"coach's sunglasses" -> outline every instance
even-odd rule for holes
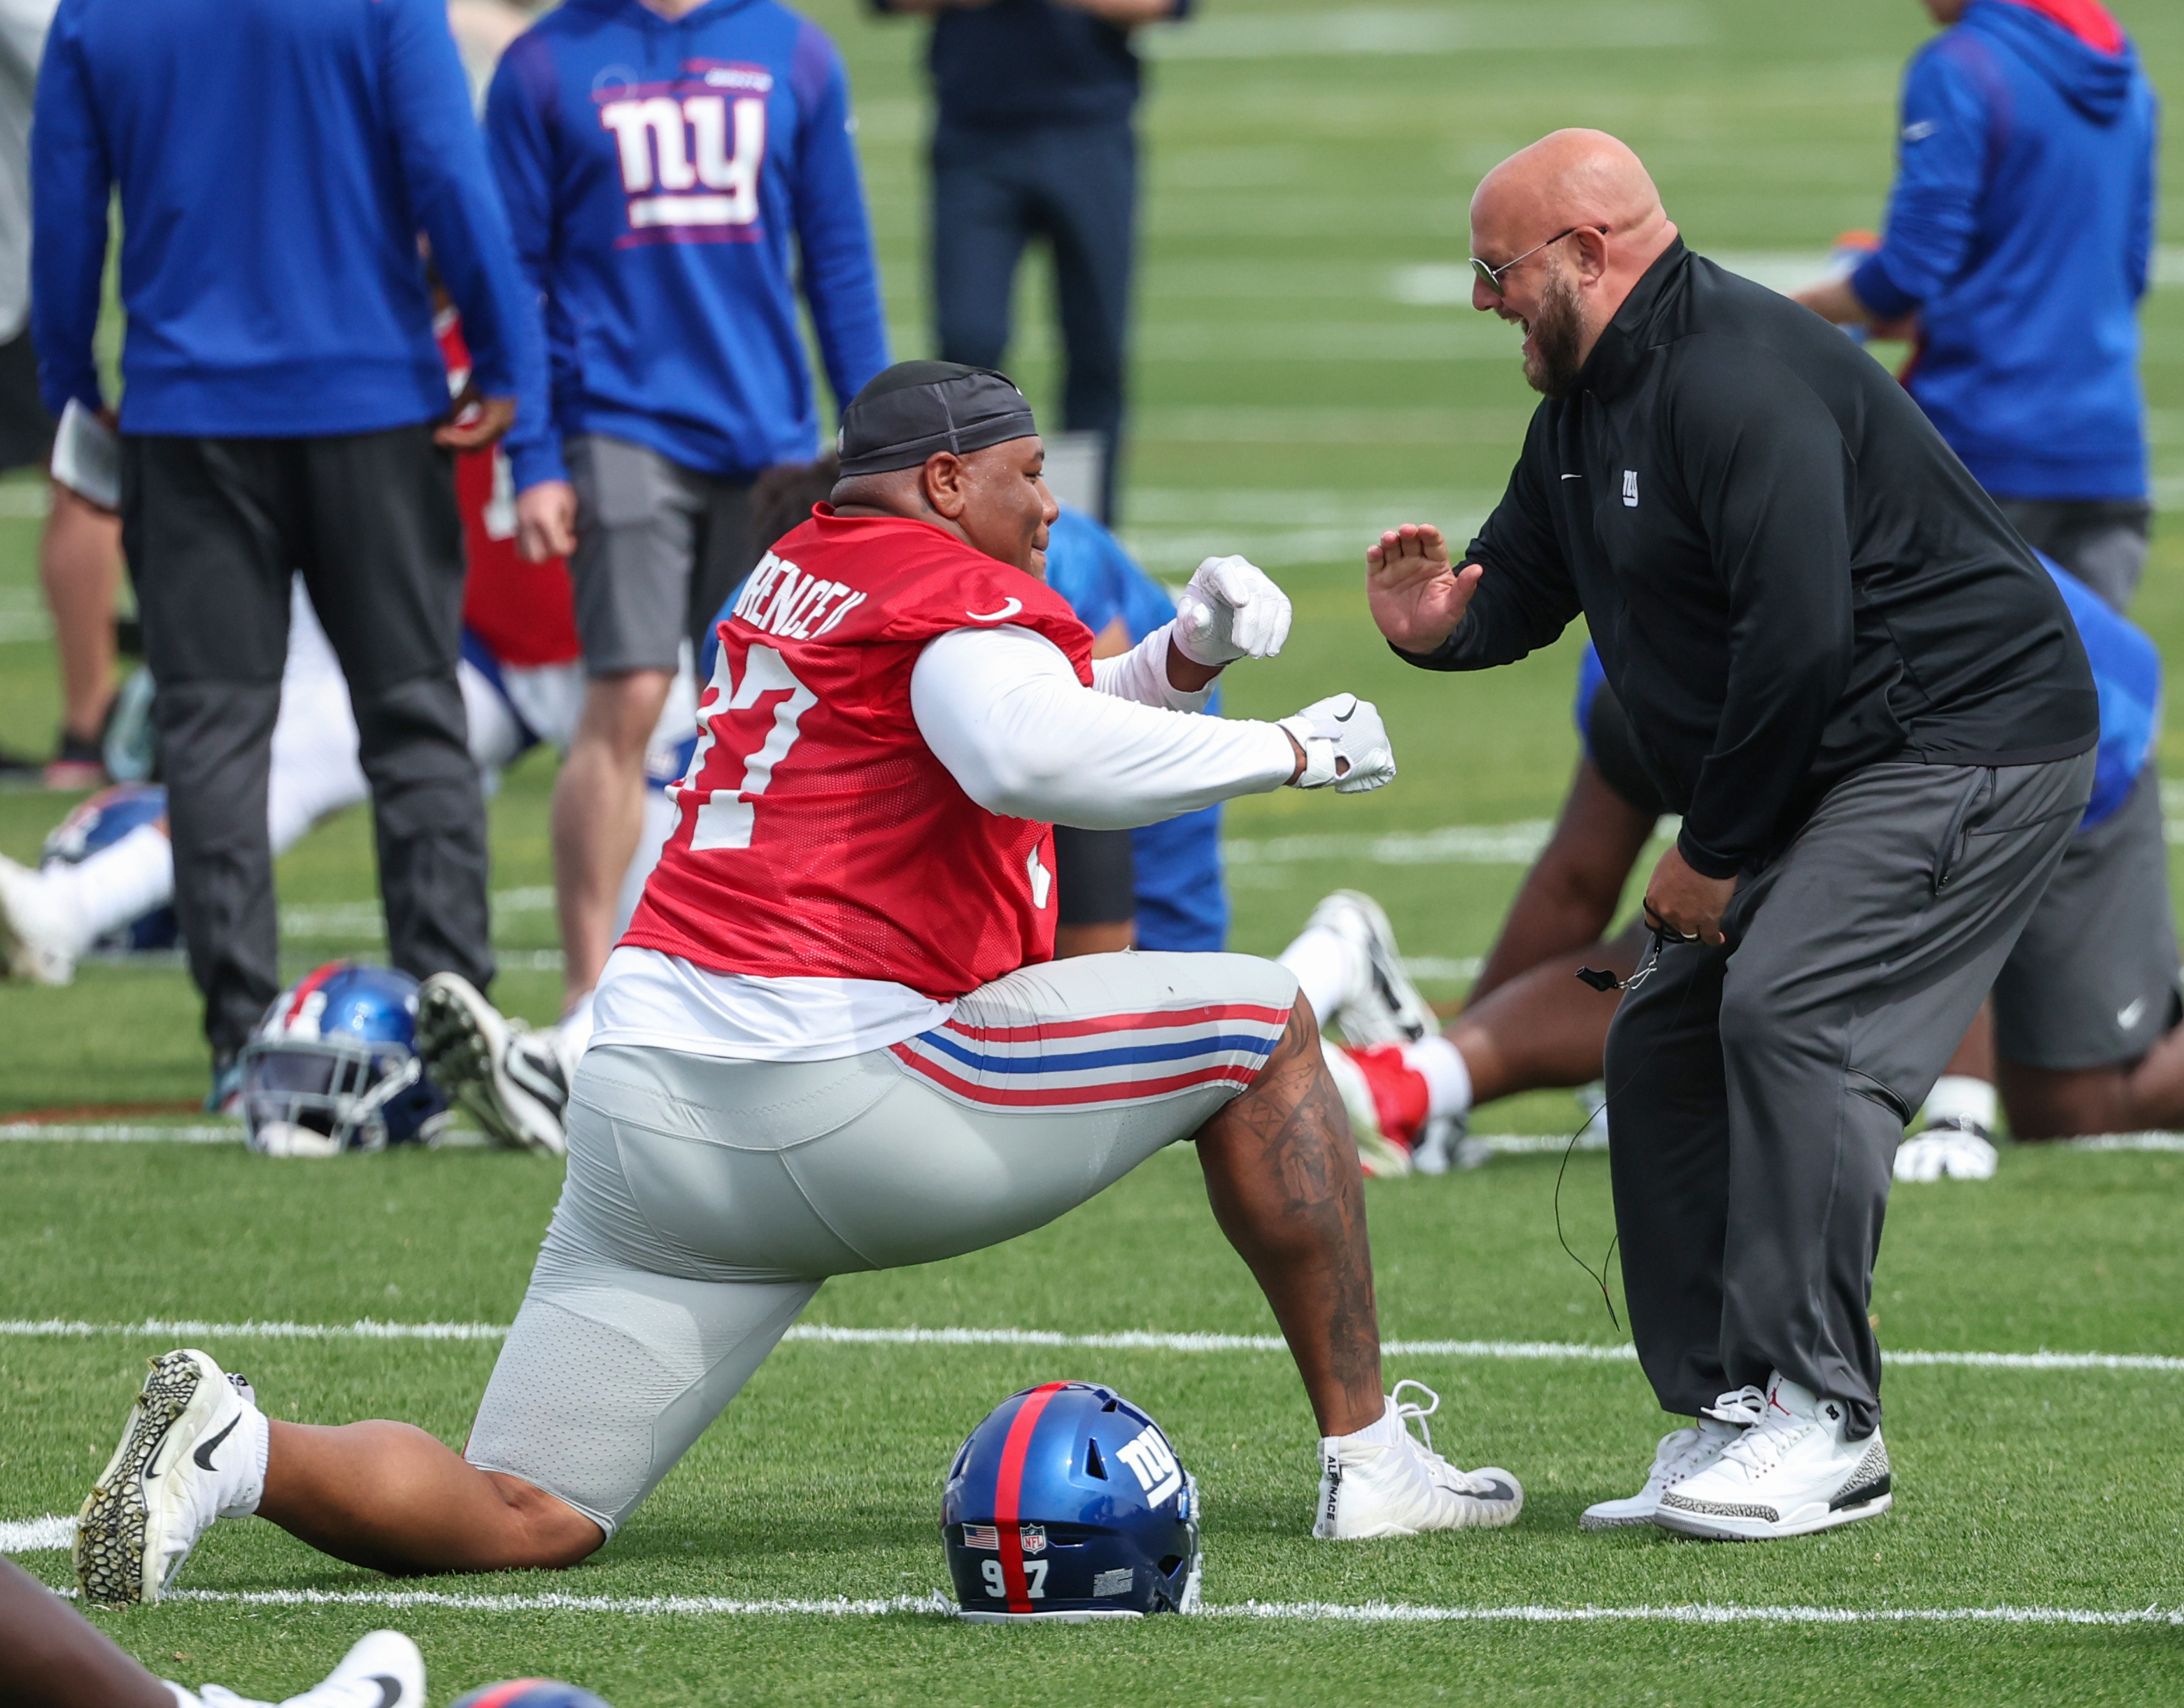
[[[1564,230],[1530,249],[1497,267],[1494,266],[1474,256],[1468,258],[1470,265],[1477,279],[1498,298],[1506,296],[1501,281],[1505,275],[1524,260],[1581,231],[1591,228],[1603,236],[1608,235],[1609,227],[1603,225],[1589,226],[1582,224]]]

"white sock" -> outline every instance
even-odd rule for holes
[[[1338,1444],[1351,1444],[1366,1446],[1385,1446],[1396,1444],[1407,1433],[1401,1419],[1398,1415],[1394,1399],[1390,1397],[1385,1400],[1383,1416],[1373,1423],[1347,1435],[1329,1439]]]
[[[566,1011],[554,1029],[554,1044],[561,1060],[565,1077],[572,1081],[577,1063],[587,1049],[594,1029],[593,1011],[595,989],[585,992]]]
[[[263,1498],[270,1449],[270,1422],[262,1411],[246,1402],[236,1428],[236,1438],[243,1449],[234,1457],[232,1472],[217,1510],[218,1517],[228,1518],[254,1515]]]
[[[1930,1126],[1945,1120],[1968,1121],[1976,1123],[1982,1130],[1992,1132],[1997,1125],[1998,1104],[1997,1089],[1991,1082],[1964,1075],[1944,1075],[1936,1082],[1923,1108],[1925,1124]]]
[[[1340,934],[1322,926],[1306,929],[1278,956],[1279,962],[1295,975],[1322,1028],[1329,1025],[1346,993],[1354,988],[1364,971],[1358,964],[1358,949]]]
[[[1424,1077],[1429,1091],[1428,1119],[1467,1114],[1471,1105],[1472,1085],[1468,1065],[1457,1048],[1444,1035],[1437,1034],[1401,1046],[1405,1064]]]
[[[128,923],[171,900],[173,893],[173,861],[170,840],[156,825],[140,825],[112,845],[72,865],[55,865],[41,868],[39,876],[47,896],[74,932],[73,953],[80,954],[104,932]]]

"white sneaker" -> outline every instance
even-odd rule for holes
[[[254,1510],[263,1485],[259,1444],[265,1427],[248,1383],[227,1376],[207,1354],[183,1349],[151,1360],[151,1373],[134,1405],[117,1450],[81,1510],[73,1559],[86,1602],[108,1605],[158,1601],[201,1536],[224,1511]]]
[[[1313,1536],[1322,1539],[1357,1539],[1409,1535],[1431,1530],[1503,1527],[1513,1522],[1522,1510],[1524,1494],[1515,1477],[1496,1467],[1461,1472],[1432,1449],[1427,1419],[1439,1408],[1440,1396],[1420,1383],[1399,1381],[1379,1422],[1348,1436],[1321,1439],[1322,1476]],[[1431,1399],[1424,1406],[1400,1399],[1404,1388],[1415,1388]],[[1416,1420],[1424,1444],[1412,1435],[1407,1426]]]
[[[1906,1183],[1933,1183],[1942,1179],[1984,1181],[1993,1178],[1998,1166],[1998,1153],[1989,1135],[1974,1121],[1947,1120],[1931,1125],[1899,1146],[1893,1166],[1894,1180]]]
[[[1475,1156],[1468,1132],[1468,1114],[1429,1116],[1409,1158],[1412,1168],[1420,1174],[1435,1175],[1477,1166],[1484,1155]]]
[[[1436,1028],[1435,1017],[1401,965],[1390,923],[1382,908],[1368,894],[1346,889],[1331,893],[1317,905],[1303,929],[1323,928],[1340,937],[1356,951],[1360,976],[1339,1002],[1334,1016],[1347,1042],[1359,1047],[1419,1041]]]
[[[1596,1503],[1585,1509],[1580,1518],[1580,1528],[1588,1531],[1652,1523],[1663,1495],[1709,1465],[1757,1418],[1766,1398],[1758,1388],[1749,1386],[1722,1395],[1696,1419],[1693,1427],[1674,1431],[1661,1438],[1651,1468],[1641,1490],[1633,1496]]]
[[[1363,1072],[1344,1049],[1329,1043],[1323,1048],[1323,1058],[1348,1116],[1359,1156],[1362,1172],[1368,1177],[1392,1177],[1410,1174],[1413,1166],[1410,1150],[1383,1132],[1375,1103]]]
[[[417,1048],[434,1082],[471,1113],[495,1139],[507,1146],[563,1156],[566,1149],[565,1118],[569,1085],[551,1033],[532,1032],[524,1022],[507,1020],[461,976],[443,971],[427,977],[421,990],[416,1022]]]
[[[369,1633],[353,1646],[332,1673],[320,1684],[285,1701],[279,1708],[424,1708],[426,1682],[424,1662],[414,1642],[399,1631],[381,1630]],[[206,1708],[271,1708],[217,1684],[207,1684],[193,1694]]]
[[[1892,1505],[1889,1460],[1879,1431],[1859,1441],[1847,1438],[1848,1409],[1841,1400],[1816,1396],[1777,1372],[1771,1379],[1760,1416],[1702,1469],[1661,1496],[1654,1523],[1680,1533],[1721,1540],[1769,1539],[1802,1535],[1881,1514]]]
[[[75,937],[48,898],[36,872],[0,855],[0,971],[19,979],[49,986],[65,986],[72,982],[76,959]]]

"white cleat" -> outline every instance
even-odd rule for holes
[[[1321,1439],[1322,1475],[1313,1536],[1322,1539],[1366,1539],[1468,1527],[1497,1528],[1513,1523],[1523,1508],[1523,1490],[1513,1475],[1495,1466],[1464,1472],[1433,1450],[1425,1419],[1437,1410],[1440,1398],[1424,1384],[1407,1380],[1398,1382],[1380,1421],[1349,1436]],[[1415,1388],[1430,1398],[1424,1406],[1400,1399],[1404,1388]],[[1415,1420],[1425,1438],[1423,1444],[1407,1427]]]
[[[1362,1173],[1369,1177],[1392,1177],[1409,1174],[1412,1169],[1412,1154],[1407,1147],[1384,1134],[1374,1100],[1362,1071],[1344,1049],[1329,1044],[1322,1050],[1329,1077],[1343,1102],[1358,1153]]]
[[[1763,1540],[1802,1535],[1885,1513],[1892,1505],[1889,1459],[1879,1431],[1859,1441],[1847,1438],[1848,1408],[1841,1400],[1819,1397],[1777,1373],[1771,1378],[1761,1415],[1705,1467],[1661,1496],[1653,1522],[1679,1533],[1719,1540]]]
[[[71,983],[76,963],[76,941],[59,911],[49,899],[36,872],[0,855],[0,970],[15,978],[56,988]]]
[[[417,1044],[427,1071],[442,1090],[463,1105],[497,1141],[508,1147],[566,1155],[566,1112],[569,1082],[551,1033],[532,1032],[522,1022],[506,1019],[466,979],[443,971],[426,978],[421,991],[416,1023]]]
[[[1580,1529],[1591,1531],[1653,1523],[1662,1496],[1711,1464],[1757,1418],[1766,1399],[1763,1391],[1749,1385],[1741,1390],[1724,1394],[1696,1419],[1694,1427],[1674,1431],[1662,1438],[1642,1488],[1633,1496],[1596,1503],[1585,1509],[1580,1518]]]
[[[356,1643],[329,1676],[320,1685],[287,1700],[281,1708],[426,1708],[426,1672],[423,1660],[415,1643],[404,1633],[389,1629],[372,1632]]]
[[[1989,1135],[1975,1122],[1949,1119],[1931,1125],[1899,1146],[1893,1166],[1893,1179],[1903,1183],[1932,1183],[1943,1179],[1983,1181],[1993,1178],[1998,1166],[1998,1153]]]
[[[257,1482],[253,1431],[239,1430],[255,1400],[248,1383],[227,1375],[207,1354],[183,1349],[154,1359],[116,1451],[81,1510],[73,1559],[86,1601],[107,1606],[159,1600],[200,1538],[226,1507]]]
[[[1360,975],[1337,1005],[1334,1017],[1348,1043],[1361,1047],[1418,1041],[1436,1029],[1435,1017],[1401,965],[1392,928],[1384,910],[1368,894],[1346,889],[1332,892],[1316,906],[1303,928],[1328,930],[1345,940],[1355,952]]]

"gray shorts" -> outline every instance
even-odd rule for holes
[[[733,1061],[649,1048],[602,1045],[584,1055],[570,1099],[568,1178],[526,1295],[482,1400],[465,1455],[475,1466],[522,1477],[615,1532],[734,1396],[830,1275],[928,1262],[1000,1243],[1043,1225],[1094,1196],[1165,1145],[1191,1136],[1257,1074],[1285,1026],[1298,985],[1279,965],[1240,955],[1130,953],[1084,957],[1020,971],[966,996],[948,1025],[891,1049],[816,1064]]]
[[[715,615],[754,563],[749,485],[693,471],[645,446],[601,434],[568,439],[563,450],[577,501],[577,545],[570,559],[576,617],[587,675],[600,676],[640,670],[675,670],[685,638],[699,649]]]
[[[2003,499],[1997,499],[1998,508],[2026,542],[2054,559],[2120,613],[2127,611],[2139,585],[2149,553],[2152,506],[2147,501]]]
[[[2051,1071],[2098,1067],[2138,1060],[2176,1023],[2180,962],[2168,883],[2168,858],[2158,777],[2150,765],[2123,805],[2100,825],[2076,835],[1993,988],[1997,1052],[2014,1063]]]

